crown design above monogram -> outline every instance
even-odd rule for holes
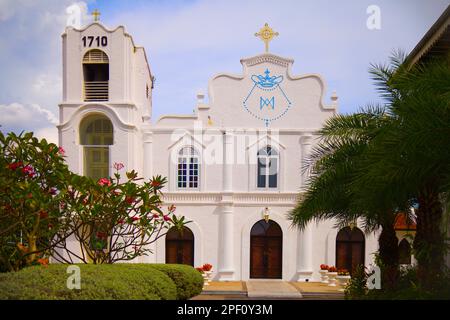
[[[252,75],[251,78],[254,83],[259,86],[265,88],[271,88],[277,85],[283,81],[283,76],[269,76],[270,72],[267,68],[265,72],[265,76],[263,75]]]

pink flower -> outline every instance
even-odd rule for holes
[[[119,163],[115,162],[113,166],[117,171],[120,170],[124,168],[124,164],[123,163]]]
[[[59,147],[58,152],[61,156],[64,156],[65,155],[65,151],[63,147]]]
[[[49,193],[52,195],[56,195],[57,191],[57,189],[53,187],[51,189],[50,187]]]
[[[164,215],[164,217],[163,215],[164,221],[171,221],[171,219],[168,215]]]
[[[26,175],[28,175],[31,179],[35,174],[35,172],[32,166],[30,165],[28,165],[23,168],[22,167],[22,172]]]
[[[100,180],[99,178],[98,184],[102,186],[106,186],[105,185],[109,186],[111,185],[111,181],[109,179],[105,178],[101,178]]]
[[[172,204],[172,205],[169,206],[168,209],[169,212],[174,212],[176,210],[176,206]]]
[[[136,221],[140,219],[141,218],[135,216],[131,218],[132,221]]]
[[[156,219],[160,218],[159,217],[159,215],[155,213],[154,215],[153,213],[153,218]]]

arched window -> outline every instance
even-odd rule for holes
[[[267,221],[263,220],[260,220],[253,225],[250,234],[250,278],[271,278],[278,279],[282,278],[282,229],[277,223],[272,220]]]
[[[270,146],[266,146],[265,148],[259,150],[257,156],[257,188],[277,188],[278,184],[279,157],[278,153],[275,149]]]
[[[338,232],[336,240],[336,265],[337,269],[345,269],[352,273],[355,271],[356,267],[360,265],[364,265],[365,249],[365,240],[363,232],[359,229],[355,227],[354,228],[346,227]]]
[[[185,264],[193,266],[194,264],[194,236],[192,232],[189,228],[185,227],[181,230],[177,229],[176,227],[172,227],[166,235],[166,263]]]
[[[404,264],[408,265],[411,264],[411,248],[410,244],[407,239],[405,239],[405,238],[401,240],[399,244],[399,264]]]
[[[177,176],[177,184],[178,188],[190,188],[194,189],[199,187],[199,157],[197,152],[193,147],[189,146],[190,147],[185,147],[180,150],[178,155]]]
[[[80,125],[80,144],[83,145],[84,171],[83,169],[84,175],[97,180],[104,177],[109,177],[109,146],[113,144],[113,126],[110,120],[106,116],[98,114],[94,115],[90,115],[83,119]]]
[[[108,101],[109,74],[109,60],[107,55],[102,51],[98,49],[94,49],[87,52],[86,53],[83,58],[84,96],[84,101]]]

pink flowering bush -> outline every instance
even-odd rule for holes
[[[70,247],[66,241],[59,241],[54,254],[55,259],[61,262],[72,263],[77,259],[87,263],[93,263],[98,264],[132,260],[139,256],[151,254],[149,245],[166,234],[169,229],[174,226],[181,228],[185,224],[184,217],[178,217],[174,214],[175,206],[169,205],[166,210],[162,210],[161,190],[166,182],[166,178],[157,176],[146,182],[142,178],[138,178],[135,171],[125,172],[126,180],[121,177],[120,170],[124,168],[123,164],[116,163],[112,166],[115,170],[113,177],[103,178],[96,181],[86,177],[76,176],[72,177],[71,185],[76,186],[69,194],[66,205],[74,215],[71,227],[74,231],[74,235],[79,244],[75,249]],[[84,248],[80,253],[79,247]]]
[[[68,179],[71,174],[65,162],[60,148],[54,144],[35,138],[32,133],[17,135],[11,132],[6,136],[0,131],[0,267],[0,271],[14,271],[28,265],[43,263],[47,258],[52,249],[56,244],[53,240],[56,233],[60,232],[58,239],[62,240],[71,234],[65,226],[70,216],[67,210],[60,205],[66,195],[68,188]]]
[[[124,165],[120,163],[114,164],[115,174],[111,177],[104,177],[97,181],[70,172],[64,160],[65,151],[54,144],[35,138],[32,133],[17,135],[10,133],[6,136],[0,132],[0,271],[16,271],[26,266],[36,264],[46,265],[50,256],[59,262],[111,263],[128,260],[150,253],[149,245],[166,234],[172,226],[182,227],[185,223],[184,218],[175,216],[175,205],[164,208],[161,198],[161,190],[166,182],[165,178],[157,176],[149,181],[138,178],[135,171],[125,172],[125,177],[121,178],[120,170],[124,169]],[[69,246],[69,239],[77,241],[79,245]]]

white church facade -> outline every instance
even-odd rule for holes
[[[152,118],[152,92],[154,80],[144,48],[136,46],[132,38],[122,26],[110,30],[97,21],[81,29],[68,27],[63,35],[63,97],[60,108],[59,143],[66,151],[67,160],[71,171],[98,179],[110,175],[113,163],[122,162],[127,170],[134,169],[147,180],[157,173],[169,179],[163,191],[164,201],[177,207],[176,213],[192,221],[182,235],[172,231],[155,243],[152,255],[142,257],[136,262],[163,263],[184,263],[198,266],[207,263],[213,264],[215,280],[243,280],[263,278],[282,279],[288,281],[319,281],[319,264],[326,264],[348,269],[359,263],[371,265],[377,250],[377,234],[365,234],[357,227],[339,230],[334,227],[335,221],[311,223],[302,232],[292,226],[286,215],[294,208],[307,177],[302,172],[303,161],[316,142],[316,134],[326,120],[337,113],[337,95],[326,96],[325,81],[317,74],[293,75],[291,69],[293,60],[266,52],[241,60],[242,70],[240,74],[221,73],[211,78],[208,85],[208,103],[203,94],[198,94],[194,113],[189,115],[165,115],[156,120]],[[266,26],[261,33],[273,31]]]

